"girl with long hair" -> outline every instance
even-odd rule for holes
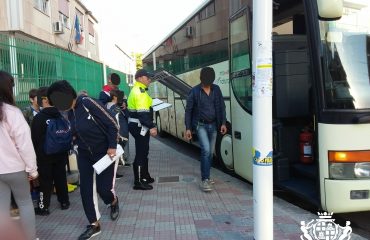
[[[16,202],[19,208],[20,214],[20,222],[26,238],[32,240],[36,238],[35,215],[32,201],[29,189],[29,181],[37,178],[38,176],[35,151],[32,143],[30,129],[21,111],[16,107],[13,95],[14,79],[10,74],[4,71],[0,71],[0,154],[0,213],[9,214],[10,200],[11,191],[13,194]]]

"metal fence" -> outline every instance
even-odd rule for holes
[[[85,90],[93,97],[97,97],[103,85],[103,64],[56,47],[45,44],[39,43],[2,34],[0,34],[0,69],[11,73],[15,78],[15,86],[14,90],[16,98],[17,104],[22,107],[28,104],[28,93],[30,89],[49,85],[53,82],[59,80],[68,80],[77,91]],[[121,77],[121,87],[127,95],[129,89],[125,81],[125,74],[110,68],[106,72],[117,72]]]

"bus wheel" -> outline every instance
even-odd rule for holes
[[[225,170],[233,170],[233,163],[232,142],[232,137],[231,132],[232,134],[231,124],[228,123],[226,124],[227,128],[227,132],[225,135],[217,134],[216,145],[216,154],[218,162],[219,165]]]
[[[165,136],[165,132],[164,134],[161,123],[161,119],[159,114],[160,113],[156,114],[156,120],[157,130],[158,136],[163,137]]]

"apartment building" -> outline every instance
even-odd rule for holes
[[[27,40],[32,40],[47,43],[52,45],[78,54],[96,61],[100,61],[99,52],[97,28],[98,21],[84,4],[78,0],[0,0],[0,33],[8,34],[17,38],[23,38]]]

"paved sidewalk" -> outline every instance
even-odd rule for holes
[[[132,190],[133,177],[132,168],[120,167],[119,172],[123,173],[124,177],[116,182],[116,190],[120,200],[121,213],[119,218],[116,222],[112,222],[109,217],[109,209],[100,201],[100,210],[102,214],[101,223],[102,233],[93,239],[148,240],[191,240],[195,239],[208,240],[220,239],[231,240],[253,239],[253,212],[252,185],[234,178],[216,169],[212,169],[212,176],[215,180],[215,190],[210,193],[202,192],[199,188],[199,161],[184,155],[152,138],[149,158],[151,175],[156,178],[153,191],[138,191]],[[52,199],[51,213],[48,217],[37,216],[37,232],[40,240],[56,240],[77,239],[88,223],[83,211],[79,189],[70,194],[71,205],[70,209],[61,211],[54,195]],[[274,239],[294,240],[301,239],[300,221],[304,221],[307,223],[313,219],[317,219],[317,216],[299,208],[278,198],[274,197]],[[133,140],[131,143],[131,158],[134,154]],[[353,234],[351,239],[365,239]]]

